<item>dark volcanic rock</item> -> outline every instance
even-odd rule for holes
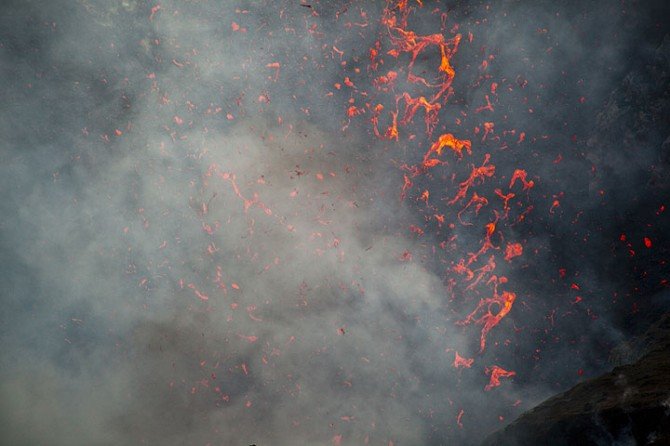
[[[670,314],[666,314],[642,336],[634,342],[647,352],[634,363],[617,367],[603,376],[581,383],[573,388],[546,401],[523,415],[504,429],[493,434],[484,441],[483,446],[494,445],[613,445],[670,445]]]
[[[624,342],[613,349],[610,353],[610,363],[614,366],[619,366],[632,363],[638,360],[648,353],[662,345],[666,345],[670,337],[670,314],[665,314],[656,322],[641,336],[634,337],[629,341]]]

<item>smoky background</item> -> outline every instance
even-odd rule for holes
[[[348,75],[360,91],[373,91],[366,52],[384,32],[379,22],[385,2],[275,2],[3,1],[0,23],[1,92],[0,213],[2,295],[0,433],[6,444],[363,444],[476,444],[488,433],[549,396],[610,368],[608,350],[644,328],[649,315],[668,307],[662,286],[668,215],[657,211],[667,193],[666,98],[668,56],[664,2],[426,2],[411,26],[419,33],[438,33],[440,23],[429,12],[439,6],[472,42],[463,42],[452,62],[456,70],[454,93],[440,115],[443,129],[473,140],[473,156],[417,183],[405,201],[399,199],[403,175],[397,164],[420,160],[430,140],[424,136],[396,143],[376,140],[366,118],[347,120],[348,89],[333,87]],[[523,200],[535,208],[525,223],[505,228],[504,239],[524,241],[524,257],[498,268],[518,295],[512,312],[490,333],[486,352],[478,355],[479,327],[455,325],[481,296],[451,301],[444,278],[447,267],[430,249],[453,234],[466,246],[477,247],[483,233],[462,226],[413,236],[406,228],[424,223],[417,196],[425,186],[454,192],[449,169],[462,177],[489,152],[503,185],[516,167],[527,170],[537,185]],[[500,129],[518,129],[513,139],[482,139],[470,129],[489,119]],[[518,375],[487,393],[484,367],[497,364]],[[496,112],[477,114],[492,81],[500,82]],[[454,350],[476,359],[472,369],[454,369]],[[480,62],[490,55],[487,82],[481,82]],[[417,62],[417,72],[435,65],[429,56]],[[654,250],[644,250],[644,236],[654,240]],[[412,125],[419,136],[423,125],[418,116]],[[496,183],[478,188],[488,196]],[[520,130],[527,140],[516,145]],[[561,205],[550,213],[554,198]]]

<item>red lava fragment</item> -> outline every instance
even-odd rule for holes
[[[188,284],[188,288],[190,288],[197,297],[203,301],[208,301],[209,299],[209,297],[205,294],[199,291],[193,283],[189,283],[191,284]]]
[[[451,63],[461,41],[456,23],[448,32],[446,11],[441,17],[442,27],[439,33],[422,35],[409,27],[409,17],[423,5],[420,0],[389,0],[382,14],[381,24],[384,31],[369,52],[368,73],[372,73],[371,78],[373,89],[368,92],[357,90],[350,73],[342,74],[334,89],[350,88],[349,99],[343,111],[349,123],[359,116],[370,121],[374,138],[405,143],[420,138],[430,142],[420,161],[398,160],[403,176],[401,202],[415,185],[420,188],[407,206],[416,207],[416,202],[420,202],[427,226],[409,225],[413,237],[424,236],[431,223],[453,230],[459,222],[481,238],[479,247],[465,246],[478,237],[447,236],[439,244],[440,249],[464,252],[462,258],[457,257],[452,261],[441,259],[448,267],[448,283],[478,297],[478,305],[459,321],[458,325],[477,325],[480,330],[480,352],[484,352],[488,333],[509,314],[516,299],[515,292],[498,290],[498,286],[507,283],[507,278],[496,274],[496,266],[502,256],[508,262],[524,253],[523,244],[506,238],[515,222],[524,222],[533,210],[518,190],[512,191],[518,181],[525,193],[535,186],[524,169],[514,169],[510,178],[496,178],[496,168],[489,153],[471,164],[460,163],[464,156],[472,156],[472,140],[458,138],[458,133],[440,121],[441,114],[453,94],[452,82],[456,72]],[[486,116],[487,122],[480,122],[474,129],[475,141],[500,142],[502,149],[510,149],[510,143],[522,144],[526,139],[526,133],[516,130],[504,130],[491,116],[498,111],[499,97],[512,89],[492,81],[493,71],[489,69],[495,58],[491,55],[483,55],[481,79],[490,89],[474,110]],[[501,378],[514,376],[515,372],[493,366],[485,369],[491,379],[485,390],[499,386]],[[433,176],[451,180],[447,195],[431,188],[426,184]],[[455,353],[453,365],[456,369],[471,368],[475,361]],[[334,46],[324,45],[333,59],[345,67],[348,61],[343,61],[343,52]],[[430,71],[425,65],[430,50],[440,53],[440,63]],[[411,126],[418,115],[425,123],[425,135],[415,135]],[[469,127],[467,112],[463,111],[452,120],[457,126]],[[413,261],[409,248],[399,255],[401,262]],[[442,156],[445,148],[454,153],[454,162]],[[528,81],[519,77],[516,83],[521,89],[527,86]],[[550,210],[552,214],[560,206],[557,195]],[[456,421],[460,428],[464,412],[461,408]],[[458,208],[452,211],[440,208],[441,203]],[[258,203],[245,199],[245,208]],[[439,136],[436,140],[432,132],[439,128]],[[472,43],[473,35],[468,32],[467,39]],[[357,80],[359,89],[366,82]],[[358,76],[362,72],[357,68],[353,70]],[[513,220],[508,216],[518,210]],[[418,60],[421,65],[421,72],[416,66]],[[558,273],[565,278],[565,269]],[[490,190],[500,199],[492,198]],[[299,196],[294,188],[293,198]],[[514,139],[504,140],[510,134]],[[499,152],[490,150],[497,157]],[[376,71],[383,66],[384,72]]]
[[[486,338],[491,329],[498,325],[501,320],[511,311],[514,302],[516,298],[516,294],[512,292],[504,291],[500,295],[495,287],[493,297],[481,299],[475,310],[468,315],[464,320],[457,322],[458,325],[466,325],[474,323],[482,326],[480,341],[480,352],[485,351],[486,342]],[[479,318],[474,318],[481,310],[485,310],[484,314]],[[493,314],[492,310],[498,309],[497,313]]]
[[[511,189],[514,185],[516,183],[517,179],[521,181],[523,185],[523,190],[531,189],[534,185],[533,180],[528,181],[526,180],[527,176],[527,171],[520,169],[516,169],[514,172],[512,177],[510,181],[509,188]]]
[[[464,414],[464,410],[462,408],[457,416],[457,426],[458,424],[459,428],[463,428],[463,426],[462,421],[461,421]]]
[[[453,367],[458,369],[459,368],[471,368],[472,364],[473,364],[474,360],[473,358],[465,358],[461,356],[460,356],[458,352],[455,352],[455,358],[453,363]]]
[[[652,242],[650,238],[646,237],[644,237],[644,244],[646,248],[651,248],[652,246]]]
[[[392,87],[396,80],[398,75],[395,71],[390,71],[385,75],[379,76],[373,80],[373,84],[375,87],[384,91],[388,91],[388,87]]]
[[[267,63],[266,67],[275,70],[275,74],[272,80],[276,82],[279,76],[280,64],[279,62],[278,62]]]
[[[429,150],[425,155],[423,161],[425,164],[429,158],[430,154],[435,153],[440,156],[444,147],[448,147],[457,154],[458,158],[462,158],[462,152],[465,148],[468,154],[472,154],[471,147],[471,141],[467,140],[459,140],[452,133],[447,133],[441,135],[436,142],[433,143]]]
[[[495,125],[493,122],[486,122],[483,124],[484,128],[484,134],[482,138],[482,141],[485,141],[487,137],[490,133],[493,133]]]
[[[502,189],[495,189],[494,192],[499,198],[503,200],[503,205],[504,215],[506,219],[510,209],[509,202],[511,199],[515,197],[515,193],[503,194],[501,190]]]
[[[489,95],[485,95],[486,105],[478,107],[475,112],[479,113],[486,110],[489,111],[493,112],[494,110],[493,104],[492,104],[490,100]]]
[[[149,20],[152,21],[155,15],[161,8],[160,4],[157,4],[151,8],[150,13]]]
[[[478,180],[483,182],[485,177],[492,177],[495,173],[495,166],[491,164],[488,164],[490,160],[490,154],[486,154],[480,167],[471,166],[472,170],[469,178],[459,184],[459,191],[452,200],[447,203],[451,205],[466,197],[469,188],[478,183]]]
[[[351,118],[352,117],[354,117],[362,113],[363,111],[355,106],[350,106],[347,111],[347,116]]]
[[[465,223],[462,219],[462,214],[469,208],[474,204],[475,211],[475,215],[478,215],[480,210],[484,207],[488,205],[488,201],[485,197],[481,197],[475,192],[472,196],[469,202],[458,212],[457,216],[461,224],[466,225],[472,225],[472,223]]]
[[[386,132],[385,135],[386,139],[390,140],[394,140],[398,141],[399,140],[399,136],[397,120],[397,112],[391,112],[392,120],[392,124],[388,127]]]
[[[505,260],[509,262],[512,258],[516,257],[521,256],[523,252],[523,248],[521,244],[519,243],[508,243],[505,252]]]
[[[424,230],[419,227],[415,225],[409,225],[411,226],[409,228],[411,232],[417,234],[417,236],[420,236],[424,234]]]
[[[238,334],[238,335],[240,338],[245,340],[250,343],[255,343],[258,339],[258,337],[256,336],[246,336]]]
[[[485,368],[485,373],[490,376],[490,382],[485,386],[484,390],[488,391],[495,387],[501,386],[500,378],[509,378],[515,376],[516,372],[512,371],[508,371],[498,366],[494,365],[494,366]]]
[[[400,197],[402,201],[405,198],[407,191],[411,188],[413,184],[410,179],[407,175],[404,175],[404,183],[402,189]]]

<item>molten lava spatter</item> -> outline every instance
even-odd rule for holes
[[[488,391],[492,389],[501,385],[500,378],[509,378],[514,376],[517,374],[513,371],[508,371],[498,366],[494,365],[486,368],[485,373],[491,377],[489,383],[485,386],[484,390]]]
[[[373,77],[374,95],[369,92],[365,96],[370,113],[373,132],[376,137],[420,150],[409,128],[418,113],[423,113],[425,137],[430,142],[419,163],[403,162],[399,163],[404,172],[400,196],[402,200],[412,193],[432,212],[439,229],[455,230],[455,223],[460,224],[462,235],[455,233],[440,244],[440,251],[452,255],[451,267],[446,270],[446,280],[452,293],[459,289],[460,308],[475,299],[479,303],[455,323],[460,326],[481,325],[478,353],[485,354],[488,334],[512,311],[517,295],[513,291],[498,289],[509,286],[507,277],[496,274],[498,256],[508,264],[524,254],[523,243],[504,239],[511,226],[524,220],[533,207],[520,208],[521,213],[511,220],[512,204],[518,194],[512,190],[519,181],[526,192],[533,188],[534,182],[524,169],[515,169],[506,182],[504,176],[497,178],[493,152],[484,153],[478,164],[461,162],[464,156],[473,156],[472,138],[457,135],[469,133],[485,144],[508,135],[516,137],[517,130],[497,132],[495,123],[489,119],[475,124],[470,131],[462,126],[467,113],[454,120],[461,129],[445,129],[437,139],[432,139],[433,132],[440,126],[440,117],[453,94],[452,85],[457,74],[452,62],[462,38],[454,25],[449,38],[443,33],[423,35],[417,33],[410,26],[411,17],[423,4],[406,1],[388,1],[381,19],[385,31],[370,49],[369,73],[373,73],[384,65],[387,73]],[[430,47],[439,49],[440,62],[434,69],[433,77],[424,70],[419,75],[415,70],[418,58]],[[412,188],[421,176],[429,181],[437,174],[451,179],[453,188],[433,190],[429,187],[413,193]],[[484,96],[485,104],[476,109],[476,114],[494,113],[499,83],[490,81],[490,92]],[[499,384],[499,378],[513,376],[514,372],[495,366],[485,370],[492,376],[486,391]],[[483,228],[483,235],[478,246],[473,246],[463,231],[477,232]],[[474,362],[455,353],[454,368],[470,368]],[[486,72],[492,57],[482,62],[479,70]],[[389,123],[384,133],[379,129],[380,121],[386,119]],[[425,231],[413,224],[410,232],[422,235]],[[383,53],[396,60],[396,66],[390,66]],[[443,31],[449,16],[442,14],[441,21]],[[446,147],[454,155],[450,158],[443,155]],[[514,143],[519,144],[525,139],[525,131]],[[473,40],[472,34],[468,34],[468,43]],[[384,115],[390,103],[393,107]],[[400,87],[408,90],[396,92]],[[384,45],[391,47],[384,52]]]
[[[347,21],[344,28],[365,34],[382,29],[361,61],[341,39],[319,44],[322,52],[342,70],[319,96],[331,100],[343,98],[342,132],[347,132],[360,122],[374,144],[383,144],[398,171],[400,203],[416,213],[417,220],[397,231],[415,245],[394,252],[392,261],[408,267],[432,258],[444,282],[444,321],[467,336],[465,345],[447,345],[454,340],[444,339],[446,351],[455,354],[447,359],[448,371],[464,379],[479,379],[489,376],[486,392],[500,385],[500,380],[516,374],[497,365],[483,368],[491,349],[501,348],[496,332],[506,330],[504,319],[513,313],[517,296],[505,273],[524,257],[524,241],[516,240],[512,226],[523,221],[533,208],[524,202],[530,195],[535,180],[524,169],[503,167],[495,161],[524,141],[525,134],[495,121],[500,87],[488,72],[493,55],[471,64],[480,76],[473,82],[486,86],[486,94],[477,104],[454,113],[456,93],[454,89],[458,66],[454,59],[461,46],[474,42],[472,32],[463,40],[457,24],[448,29],[449,15],[438,7],[428,11],[420,1],[387,1],[376,28],[362,5],[357,7],[357,21]],[[248,237],[256,236],[260,219],[268,220],[297,239],[295,250],[324,258],[330,250],[337,252],[335,257],[338,267],[344,263],[346,241],[337,234],[327,213],[335,200],[325,187],[319,195],[308,187],[308,176],[319,188],[340,173],[291,165],[287,169],[294,184],[284,197],[301,210],[316,202],[319,211],[310,217],[317,227],[301,233],[299,212],[281,212],[285,206],[268,192],[269,181],[263,177],[254,179],[218,158],[201,178],[205,188],[215,179],[223,192],[232,197],[232,207],[244,216]],[[246,291],[253,285],[234,281],[218,263],[209,288],[190,279],[181,284],[198,303],[211,304],[218,292],[230,299],[228,323],[240,317],[257,327],[268,322],[262,300],[247,301]],[[294,67],[276,53],[257,63],[267,87],[249,93],[251,107],[269,110],[281,84]],[[199,221],[205,234],[212,238],[205,250],[208,259],[222,256],[214,237],[221,235],[229,221],[208,220],[210,200],[204,198],[196,203]],[[261,274],[271,273],[284,260],[274,255],[264,259],[262,254],[248,249],[236,259],[247,258]],[[302,134],[281,115],[276,118],[279,132],[262,131],[269,142]],[[304,2],[306,33],[320,41],[326,34],[316,21],[307,20],[319,16],[317,10]],[[285,344],[267,348],[259,367],[272,367],[274,357],[300,340],[291,334]],[[421,13],[439,18],[439,29],[421,34],[411,24]],[[264,342],[256,330],[235,330],[234,341],[257,347]],[[364,296],[366,292],[360,280],[335,285],[339,291]],[[310,308],[309,287],[304,281],[298,289],[298,308]],[[240,109],[224,112],[227,120],[233,122],[245,113],[242,96],[236,102]],[[311,116],[310,104],[296,93],[291,97],[305,116]],[[245,379],[256,373],[251,362],[242,362],[236,367]],[[461,428],[465,405],[460,402],[452,408],[457,427]],[[342,339],[349,338],[349,329],[340,324],[334,331]],[[189,122],[176,114],[172,121],[177,128],[184,128]],[[343,444],[346,437],[337,431],[332,438],[333,444]],[[246,33],[249,29],[233,22],[233,33]],[[346,8],[336,14],[336,20],[354,14]],[[310,158],[317,150],[309,147],[304,153]],[[347,206],[353,210],[359,205],[352,199]],[[349,378],[342,380],[347,388],[354,386]],[[353,166],[345,166],[343,174],[349,174]],[[295,28],[285,27],[285,32],[296,33]],[[248,408],[255,404],[249,399],[244,404]],[[350,422],[354,419],[344,415],[341,419]],[[222,110],[212,107],[212,115]],[[303,79],[300,88],[308,87]]]

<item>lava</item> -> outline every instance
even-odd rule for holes
[[[423,164],[426,164],[430,155],[434,153],[439,157],[442,153],[442,149],[447,147],[456,153],[459,159],[463,157],[462,151],[465,149],[468,154],[471,154],[471,142],[468,140],[459,140],[452,133],[441,134],[438,140],[433,143],[428,151],[424,156]]]
[[[490,158],[491,158],[490,154],[486,154],[480,167],[475,167],[473,164],[470,175],[467,179],[460,183],[458,193],[447,203],[454,204],[460,200],[465,198],[470,188],[479,182],[483,182],[485,178],[492,177],[495,173],[495,165],[489,164]]]
[[[514,376],[517,374],[513,371],[508,371],[496,365],[486,368],[485,373],[490,376],[490,380],[488,384],[484,388],[485,391],[489,391],[492,389],[501,385],[500,378],[509,378]]]
[[[515,184],[517,180],[520,180],[523,186],[523,190],[528,190],[534,186],[533,180],[527,181],[527,171],[520,169],[516,169],[513,174],[509,184],[509,188],[512,189]]]
[[[512,258],[520,256],[523,254],[523,246],[519,243],[508,243],[505,250],[505,260],[509,262]]]
[[[492,328],[498,325],[503,318],[511,311],[516,297],[516,293],[505,291],[499,294],[497,290],[497,283],[506,283],[506,278],[502,277],[496,281],[492,297],[480,299],[478,305],[466,318],[458,322],[459,325],[467,325],[473,323],[482,326],[480,338],[480,353],[484,352],[486,345],[487,337]],[[479,317],[476,316],[481,313],[484,313]]]
[[[429,138],[438,126],[443,106],[453,93],[450,89],[457,72],[451,61],[461,43],[461,34],[456,33],[450,38],[441,33],[420,35],[409,27],[410,17],[416,7],[405,1],[388,2],[380,21],[386,30],[386,37],[379,38],[369,52],[369,72],[375,72],[384,61],[381,57],[386,41],[391,47],[385,52],[400,63],[402,54],[410,56],[405,66],[387,68],[386,73],[373,78],[372,84],[380,95],[368,108],[372,114],[371,121],[374,134],[379,139],[402,142],[399,128],[409,126],[420,109],[424,114],[425,134]],[[491,297],[480,299],[477,306],[456,323],[463,326],[472,324],[481,325],[480,354],[485,350],[487,336],[512,310],[517,294],[507,290],[499,290],[499,285],[507,284],[507,278],[495,276],[496,257],[501,249],[494,244],[493,238],[498,232],[524,220],[532,210],[532,205],[524,209],[514,223],[508,220],[512,208],[510,203],[518,196],[512,190],[517,182],[521,182],[524,192],[535,186],[524,169],[515,169],[505,191],[502,186],[493,189],[501,208],[490,209],[495,218],[483,224],[484,236],[478,248],[453,264],[449,270],[465,281],[464,292],[480,294],[482,286],[493,285]],[[450,214],[465,227],[474,227],[483,209],[490,207],[492,202],[479,188],[488,180],[500,183],[495,177],[496,169],[490,153],[485,153],[480,165],[471,164],[468,176],[456,184],[457,192],[450,198],[435,194],[428,188],[421,191],[416,199],[437,210],[431,203],[446,202],[448,206],[457,207],[452,213],[435,212],[434,218],[440,228],[447,223]],[[448,161],[441,159],[445,148],[451,149],[457,160],[462,160],[465,154],[472,156],[472,141],[446,131],[433,141],[423,155],[420,165],[401,163],[404,173],[400,196],[402,201],[410,193],[415,178],[426,174],[436,166],[449,166]],[[385,109],[383,95],[391,95],[399,85],[399,73],[406,73],[406,82],[426,88],[426,94],[418,94],[402,91],[395,95],[395,108],[389,111],[390,123],[384,133],[379,130],[380,120]],[[438,47],[441,62],[436,68],[436,79],[430,79],[425,75],[415,73],[414,68],[419,56],[430,47]],[[483,96],[486,104],[476,109],[476,113],[495,112],[494,102],[498,96],[498,82],[490,82],[490,94]],[[486,121],[474,128],[474,134],[481,134],[480,141],[484,143],[493,138],[499,140],[499,136],[494,137],[495,125],[494,121]],[[508,262],[523,254],[523,244],[510,240],[502,251],[504,260]],[[473,363],[456,353],[454,368],[470,368]],[[346,114],[351,118],[361,113],[351,105]],[[409,231],[422,236],[425,231],[412,224]],[[400,258],[405,261],[412,259],[407,251]],[[525,132],[521,132],[517,145],[525,140]],[[448,16],[443,14],[440,19],[444,28]],[[455,169],[451,174],[452,180],[461,169]],[[481,64],[485,71],[490,58]],[[500,372],[494,372],[493,376],[497,378]],[[514,130],[503,134],[516,134]],[[473,41],[470,33],[467,41]],[[408,141],[415,137],[410,133]],[[486,253],[486,261],[480,263]]]
[[[472,358],[465,358],[461,356],[458,352],[455,352],[455,356],[453,364],[454,369],[455,368],[471,368],[473,363],[474,363],[474,359]]]

